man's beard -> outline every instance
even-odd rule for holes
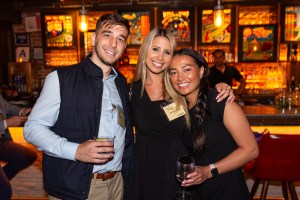
[[[113,61],[111,61],[105,60],[98,50],[98,43],[96,43],[95,46],[95,51],[100,61],[104,64],[108,66],[109,66],[113,67],[119,58]]]

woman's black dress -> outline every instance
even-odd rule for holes
[[[187,149],[183,144],[181,136],[185,129],[185,122],[183,116],[170,122],[168,120],[161,108],[162,103],[167,103],[163,100],[155,101],[151,101],[145,89],[142,98],[140,95],[141,87],[141,83],[140,81],[133,84],[132,104],[136,131],[135,158],[135,172],[134,195],[135,200],[174,200],[176,192],[180,190],[180,184],[176,179],[175,175],[176,165],[176,157],[187,153]]]
[[[237,146],[231,135],[226,128],[223,123],[223,117],[225,106],[226,100],[218,103],[215,99],[217,94],[215,90],[210,90],[208,97],[208,109],[211,115],[204,121],[204,129],[206,136],[206,141],[207,139],[205,150],[201,156],[194,155],[196,161],[196,165],[205,166],[218,161],[222,159],[228,155],[237,148]],[[208,179],[204,183],[197,187],[193,194],[193,200],[250,200],[249,193],[241,168],[225,173],[213,178]],[[189,143],[188,146],[191,147],[192,135],[191,133],[189,137],[184,139],[184,141]],[[197,127],[194,120],[192,120],[192,130],[195,130]],[[195,108],[190,111],[191,116],[195,116]],[[235,123],[239,123],[238,121]]]

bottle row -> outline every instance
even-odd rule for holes
[[[294,91],[290,90],[288,93],[286,90],[284,90],[278,94],[275,98],[275,105],[282,107],[293,106],[300,106],[300,92],[299,87],[296,87]]]
[[[251,94],[259,94],[272,93],[276,93],[286,88],[287,82],[287,75],[286,66],[279,63],[254,64],[247,64],[237,63],[236,68],[238,69],[245,79],[247,84],[245,89],[248,89],[248,93]],[[237,87],[239,83],[237,82],[233,82],[233,87],[235,88]]]

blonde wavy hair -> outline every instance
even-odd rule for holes
[[[188,128],[190,128],[191,124],[191,122],[188,108],[187,103],[185,97],[178,93],[174,88],[170,80],[169,72],[169,68],[167,68],[164,73],[164,80],[165,88],[167,92],[170,96],[173,101],[175,102],[177,109],[181,106],[184,109],[185,113],[185,120]]]

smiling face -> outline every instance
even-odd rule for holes
[[[113,26],[102,26],[97,32],[93,34],[92,39],[92,44],[94,44],[92,59],[98,66],[111,68],[121,56],[123,53],[126,47],[126,41],[129,33],[125,27],[120,25],[115,25]]]
[[[203,67],[199,68],[195,61],[192,57],[185,55],[175,55],[172,59],[170,65],[170,71],[169,73],[171,82],[175,90],[182,95],[186,97],[187,101],[191,103],[196,101],[199,90],[201,77],[202,78],[203,77],[204,69]]]
[[[171,54],[171,46],[170,42],[167,38],[162,36],[157,36],[153,41],[147,52],[146,61],[147,69],[148,73],[159,74],[163,72],[169,65],[172,57]]]

